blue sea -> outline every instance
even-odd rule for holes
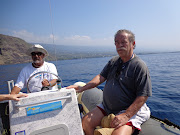
[[[149,97],[147,103],[151,110],[152,115],[162,119],[166,118],[175,124],[180,125],[180,53],[158,53],[154,54],[149,54],[137,55],[144,60],[148,67],[151,75],[153,93],[152,97]],[[68,86],[73,84],[79,81],[87,82],[91,80],[95,75],[99,74],[105,65],[112,57],[104,57],[102,58],[95,58],[81,59],[69,60],[53,61],[57,68],[60,77],[62,78],[64,86]],[[16,81],[18,75],[22,68],[28,64],[26,63],[24,64],[4,65],[0,65],[0,77],[1,75],[0,84],[0,94],[8,93],[7,81],[12,80]],[[104,83],[98,87],[103,89]]]

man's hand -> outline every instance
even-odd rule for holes
[[[129,118],[126,114],[127,113],[123,113],[121,114],[115,116],[115,117],[110,124],[111,127],[116,129],[124,125],[128,122]]]
[[[42,86],[50,86],[49,81],[46,79],[45,78],[42,82]]]
[[[82,88],[81,90],[82,87],[75,85],[71,85],[65,88],[69,89],[74,88],[78,94],[79,93],[83,92]]]
[[[18,98],[23,97],[27,97],[28,95],[24,93],[20,94],[12,94],[7,96],[8,100],[12,100],[19,101],[20,99]]]
[[[83,87],[76,85],[72,85],[67,87],[67,89],[74,88],[78,94],[79,93],[80,93],[86,90],[96,87],[100,84],[104,82],[106,79],[102,76],[99,74],[97,75],[89,82],[84,86]]]

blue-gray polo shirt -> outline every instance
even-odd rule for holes
[[[150,76],[149,71],[146,65],[139,57],[135,55],[134,58],[125,63],[124,64],[119,56],[117,56],[113,57],[106,65],[100,74],[102,76],[106,79],[106,83],[103,92],[103,104],[105,108],[105,110],[108,114],[112,113],[116,114],[120,111],[127,109],[134,101],[138,96],[151,96],[152,94],[152,89]]]

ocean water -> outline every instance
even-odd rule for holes
[[[151,75],[153,93],[152,97],[149,97],[147,103],[151,110],[152,115],[162,119],[166,118],[175,124],[180,125],[180,67],[180,53],[160,53],[156,54],[137,55],[144,60],[148,67]],[[59,75],[62,79],[65,87],[73,84],[78,81],[87,82],[91,80],[95,75],[99,74],[105,65],[112,57],[105,57],[103,58],[97,58],[81,59],[71,60],[53,61],[57,68]],[[23,64],[5,65],[0,65],[0,94],[8,93],[7,81],[12,80],[16,81],[18,75],[21,70],[27,63]],[[99,86],[99,88],[103,89],[104,83]]]

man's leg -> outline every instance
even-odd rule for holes
[[[121,126],[120,128],[114,130],[112,134],[113,135],[132,135],[134,131],[133,127],[128,125],[123,125],[125,126]]]
[[[104,116],[104,115],[101,110],[97,107],[95,108],[84,116],[82,122],[83,129],[85,133],[85,135],[92,135],[94,134],[94,130],[96,126],[100,126],[101,122],[101,120]]]

